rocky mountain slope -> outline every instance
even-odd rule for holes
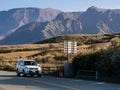
[[[50,21],[56,18],[56,16],[62,11],[48,8],[44,9],[34,8],[30,7],[32,8],[19,8],[13,9],[6,11],[1,11],[0,14],[0,39],[2,39],[8,35],[9,35],[17,29],[22,26],[30,23],[34,21],[42,22],[49,21]]]
[[[51,21],[41,22],[37,21],[37,20],[21,27],[18,29],[12,34],[8,36],[4,39],[0,41],[0,44],[17,44],[34,43],[43,40],[47,38],[49,38],[62,35],[69,34],[104,34],[109,33],[120,32],[120,9],[111,10],[98,8],[93,6],[89,8],[84,12],[62,12],[57,15],[55,19]]]

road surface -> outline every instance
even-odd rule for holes
[[[41,78],[36,76],[34,77],[17,77],[15,72],[0,71],[0,90],[120,90],[120,84],[114,84],[102,82],[91,81],[83,80],[77,80],[71,79],[61,78],[46,76],[42,76]]]

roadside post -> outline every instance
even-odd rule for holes
[[[69,53],[77,53],[77,42],[73,41],[64,41],[64,53],[67,53],[67,62],[64,66],[64,76],[66,77],[70,77],[72,74],[72,66],[69,62]]]

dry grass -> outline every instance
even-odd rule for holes
[[[106,49],[111,45],[110,41],[112,38],[106,35],[107,36],[101,35],[71,35],[69,36],[57,37],[55,41],[55,37],[54,39],[51,39],[56,42],[54,43],[55,42],[51,43],[48,43],[42,42],[42,44],[32,44],[16,45],[0,46],[0,61],[4,62],[5,61],[6,63],[10,61],[13,62],[11,61],[16,61],[21,58],[26,59],[34,59],[38,61],[42,66],[57,66],[61,65],[65,63],[65,59],[64,61],[62,60],[55,60],[54,56],[62,56],[62,55],[64,56],[68,54],[64,53],[64,43],[63,43],[66,38],[70,38],[68,39],[72,41],[77,41],[77,53],[87,53],[93,51],[91,52],[97,51],[102,49]],[[72,57],[76,56],[74,55],[76,54],[69,54],[69,59],[72,60]],[[51,41],[51,40],[47,40],[49,41],[45,41],[47,42]],[[15,62],[14,64],[16,64]]]
[[[21,58],[26,59],[35,59],[39,64],[40,62],[41,66],[61,66],[65,63],[67,62],[64,60],[55,60],[55,58],[53,57],[58,56],[64,56],[64,54],[67,58],[67,54],[65,53],[64,52],[63,43],[52,43],[52,47],[50,44],[34,44],[24,45],[8,46],[3,46],[5,49],[5,47],[10,50],[13,49],[18,50],[18,49],[21,51],[17,51],[16,53],[16,51],[8,53],[1,53],[0,55],[0,59],[2,62],[2,64],[5,64],[11,66],[9,65],[13,62],[12,66],[13,65],[15,65],[17,60]],[[102,44],[98,43],[100,44],[92,44],[92,46],[90,45],[81,45],[77,46],[77,53],[86,53],[91,52],[94,48],[94,52],[95,51],[102,49],[106,49],[110,44],[111,43],[100,43]],[[74,54],[69,54],[69,59],[70,59],[69,61],[73,60],[71,58],[76,55]],[[23,48],[28,51],[23,51],[19,49],[23,49]],[[34,48],[38,48],[38,50],[37,50]],[[1,49],[3,47],[1,46],[0,46]]]
[[[40,51],[28,51],[26,52],[14,52],[2,54],[0,54],[0,57],[2,57],[3,61],[15,61],[19,59],[20,58],[27,58],[27,56],[30,56],[39,52]]]

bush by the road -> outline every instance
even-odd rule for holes
[[[0,66],[0,70],[11,71],[15,71],[15,64],[14,66],[10,65],[3,65],[5,66]]]
[[[81,54],[79,54],[75,57],[74,58],[72,63],[73,65],[73,72],[74,76],[77,75],[78,70],[94,70],[99,71],[100,75],[104,77],[114,77],[112,76],[117,77],[115,76],[120,77],[120,47],[112,47],[107,50],[102,50],[97,52],[93,52],[85,54],[79,53]]]

